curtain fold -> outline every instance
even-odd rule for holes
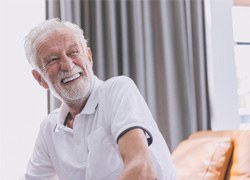
[[[70,21],[79,25],[83,28],[86,37],[93,53],[94,69],[95,74],[101,79],[105,80],[113,76],[120,75],[126,75],[130,77],[134,80],[148,104],[151,111],[161,131],[171,150],[175,148],[180,141],[189,136],[192,132],[210,129],[210,119],[209,102],[206,65],[206,58],[204,16],[203,0],[189,1],[191,0],[142,0],[138,1],[124,0],[47,0],[47,18],[58,17],[63,20]],[[49,97],[51,110],[59,106],[56,100],[51,96]]]

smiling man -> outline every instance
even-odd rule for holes
[[[33,154],[28,164],[27,170],[25,174],[25,179],[40,180],[58,179],[63,180],[123,180],[170,180],[175,179],[175,171],[168,148],[143,98],[132,80],[124,76],[114,77],[104,82],[98,79],[94,74],[92,68],[93,63],[91,50],[87,47],[87,43],[83,35],[83,30],[76,25],[69,22],[62,22],[58,19],[52,19],[44,22],[36,27],[26,36],[25,47],[27,58],[33,67],[32,74],[39,84],[46,89],[49,89],[56,97],[62,101],[61,107],[53,111],[42,121],[35,145]]]

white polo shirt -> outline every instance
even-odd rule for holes
[[[168,148],[144,100],[133,81],[127,77],[123,76],[119,76],[110,79],[104,82],[95,77],[94,86],[91,94],[83,110],[75,117],[73,129],[67,127],[63,125],[66,117],[69,112],[66,105],[62,104],[62,106],[48,115],[41,124],[40,130],[35,145],[33,154],[29,162],[25,176],[25,179],[40,180],[58,179],[63,180],[117,180],[123,168],[123,162],[118,149],[117,140],[127,131],[134,128],[142,128],[148,137],[149,146],[151,159],[154,165],[159,180],[169,180],[175,179],[175,171]]]

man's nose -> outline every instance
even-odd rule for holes
[[[63,56],[61,60],[60,65],[61,70],[66,71],[71,71],[73,69],[74,65],[74,63],[72,59],[66,55],[64,56]]]

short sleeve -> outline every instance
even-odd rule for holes
[[[114,138],[118,141],[120,137],[130,130],[136,128],[143,129],[147,137],[148,142],[149,146],[153,141],[152,132],[151,134],[152,129],[151,129],[154,125],[152,122],[154,121],[151,114],[149,109],[144,99],[140,93],[134,82],[129,78],[124,76],[120,76],[115,78],[112,83],[108,94],[106,104],[108,111],[108,120],[111,125],[111,132]]]

